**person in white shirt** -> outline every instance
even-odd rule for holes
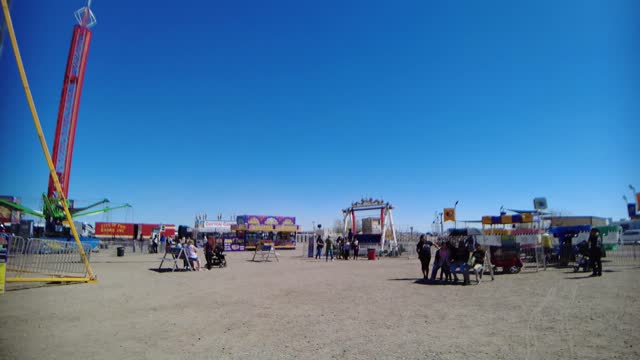
[[[200,261],[198,257],[197,249],[194,245],[193,241],[190,238],[187,242],[187,247],[186,245],[185,251],[189,261],[194,269],[197,271],[200,271]]]

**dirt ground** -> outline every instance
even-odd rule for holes
[[[301,257],[299,252],[280,251],[280,262],[250,263],[251,253],[230,253],[228,268],[197,272],[160,273],[149,270],[159,266],[160,255],[127,255],[118,259],[113,253],[101,253],[92,257],[93,266],[100,279],[98,284],[51,286],[8,292],[0,297],[0,359],[407,359],[640,359],[640,268],[606,266],[603,278],[589,278],[561,269],[496,276],[493,282],[487,275],[479,286],[428,285],[419,280],[418,259],[388,258],[376,261],[318,261]]]

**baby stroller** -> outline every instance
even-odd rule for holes
[[[212,260],[212,264],[213,266],[217,266],[221,268],[226,267],[227,263],[226,259],[226,255],[222,252],[224,252],[224,247],[221,245],[216,245],[213,252],[211,260]]]
[[[575,260],[575,264],[573,267],[574,272],[578,272],[582,268],[584,273],[590,270],[590,262],[589,255],[590,255],[587,241],[585,240],[580,243],[574,247]]]

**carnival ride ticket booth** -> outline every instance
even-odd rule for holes
[[[237,217],[236,224],[232,225],[231,230],[235,233],[238,240],[243,241],[245,250],[253,251],[256,249],[256,245],[260,242],[264,244],[273,244],[275,249],[288,250],[286,249],[294,250],[296,247],[296,237],[299,230],[299,226],[295,224],[295,217],[285,216],[241,215]]]

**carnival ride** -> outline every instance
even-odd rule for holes
[[[16,275],[5,277],[6,282],[95,282],[97,278],[90,265],[88,256],[77,232],[67,198],[73,146],[81,92],[92,33],[89,28],[95,24],[95,17],[91,10],[91,0],[83,7],[75,12],[75,17],[78,22],[74,27],[64,80],[55,138],[53,160],[49,151],[29,85],[16,37],[7,0],[0,0],[8,33],[16,60],[17,67],[38,137],[50,174],[49,186],[47,195],[43,195],[44,205],[41,215],[47,222],[46,229],[53,229],[53,235],[60,235],[65,220],[70,228],[65,242],[54,239],[27,239],[13,235],[9,239],[9,250],[13,255],[6,264],[6,271]],[[109,202],[103,201],[73,211],[76,217],[110,210],[105,209],[89,211],[92,207]],[[50,244],[61,247],[54,253],[36,251],[39,248],[51,248]],[[2,205],[19,210],[27,210],[27,208],[8,202],[2,202]],[[39,212],[29,209],[29,214],[40,216]],[[71,235],[75,243],[70,243]]]
[[[361,199],[361,201],[352,203],[350,207],[342,210],[344,216],[343,223],[343,237],[347,235],[347,229],[350,228],[359,241],[361,248],[368,245],[375,246],[379,246],[380,251],[384,251],[386,246],[388,246],[388,250],[392,253],[398,249],[398,245],[392,213],[393,206],[388,202],[385,203],[383,200],[375,200],[371,198],[369,199]],[[363,233],[358,234],[357,229],[357,225],[356,212],[367,211],[379,211],[379,215],[380,235],[370,229],[371,233],[367,234]],[[348,226],[349,218],[351,218],[351,227]]]
[[[50,173],[47,193],[42,195],[43,207],[41,212],[13,202],[0,198],[0,205],[38,217],[45,219],[45,237],[68,237],[71,228],[64,227],[66,217],[63,202],[69,210],[72,218],[98,214],[132,206],[126,204],[113,207],[94,208],[110,203],[107,198],[87,206],[76,208],[68,198],[74,142],[82,89],[92,34],[90,27],[96,24],[96,19],[91,9],[92,0],[88,0],[88,5],[74,12],[78,24],[74,26],[63,83],[53,147],[52,161],[55,167],[55,173],[60,183],[60,190],[56,186],[53,172]]]

